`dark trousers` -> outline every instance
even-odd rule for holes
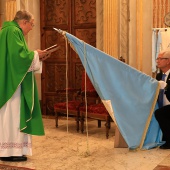
[[[168,106],[165,106],[156,110],[155,112],[155,116],[163,133],[163,140],[170,144],[170,105],[166,105]]]

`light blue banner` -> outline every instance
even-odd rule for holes
[[[76,51],[80,58],[92,83],[100,97],[104,101],[110,101],[113,112],[111,110],[109,113],[114,120],[118,127],[127,144],[130,149],[149,149],[160,145],[162,135],[158,124],[155,118],[153,113],[156,107],[156,100],[158,95],[159,89],[159,85],[157,80],[137,70],[107,54],[85,43],[71,34],[67,33],[66,32],[66,36],[72,48]]]

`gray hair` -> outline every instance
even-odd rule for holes
[[[24,10],[21,10],[17,11],[17,12],[14,18],[14,21],[18,22],[20,20],[24,20],[31,21],[29,20],[33,19],[33,15],[29,12]]]

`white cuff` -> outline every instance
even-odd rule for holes
[[[164,81],[161,80],[159,81],[160,89],[164,89],[166,87],[167,83]]]

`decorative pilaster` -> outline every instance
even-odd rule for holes
[[[128,41],[129,33],[129,0],[120,0],[122,1],[114,0],[100,0],[96,2],[97,6],[97,48],[98,48],[109,54],[114,57],[119,58],[121,55],[127,61],[129,49],[129,39]]]
[[[119,40],[118,42],[119,37],[119,33],[118,29],[119,25],[119,4],[118,0],[103,0],[103,24],[104,22],[103,29],[103,38],[104,36],[103,43],[103,51],[114,57],[118,58],[119,56]]]

